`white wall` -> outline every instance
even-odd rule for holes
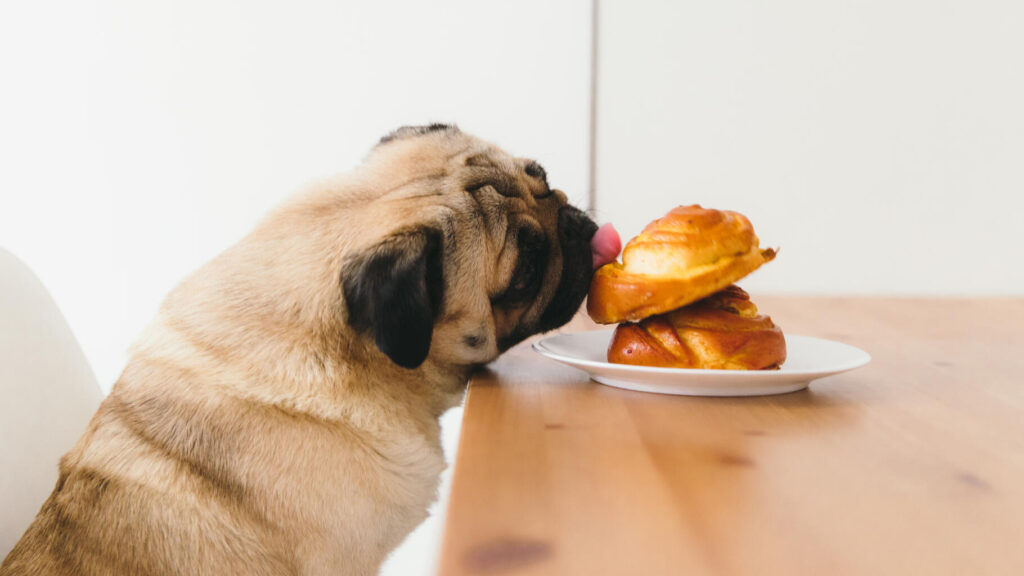
[[[926,0],[661,2],[653,0],[601,1],[599,24],[597,205],[600,215],[614,220],[627,238],[675,205],[695,203],[747,213],[765,244],[782,247],[779,259],[743,282],[750,289],[777,292],[978,294],[1024,294],[1024,270],[1017,223],[1024,208],[1024,6],[1014,1],[974,0],[935,2]]]
[[[265,211],[303,183],[356,165],[381,135],[402,124],[448,120],[515,153],[540,159],[553,182],[583,204],[588,168],[591,18],[589,1],[484,3],[469,0],[368,2],[300,1],[290,2],[44,0],[0,5],[0,243],[26,261],[48,286],[83,347],[104,390],[109,390],[123,366],[125,349],[154,314],[162,298],[181,278],[244,234]],[[439,545],[440,517],[426,522],[388,564],[385,574],[432,574]],[[453,450],[459,412],[446,416],[446,449]]]

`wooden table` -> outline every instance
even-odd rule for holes
[[[583,373],[541,357],[524,346],[516,347],[472,380],[467,397],[442,552],[441,575],[649,575],[672,574],[837,575],[1024,574],[1024,300],[950,300],[757,297],[758,305],[788,333],[813,335],[850,343],[871,352],[873,363],[859,370],[813,383],[809,390],[786,395],[754,398],[675,397],[626,391],[591,383]]]

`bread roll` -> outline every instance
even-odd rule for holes
[[[759,314],[757,308],[743,289],[733,285],[705,299],[666,314],[649,317],[638,323],[625,323],[617,326],[608,350],[608,361],[614,363],[664,367],[714,369],[753,370],[778,368],[786,359],[786,343],[782,332],[767,316]]]
[[[595,322],[606,324],[640,320],[649,316],[674,310],[718,292],[774,258],[775,250],[759,248],[759,241],[748,219],[737,212],[706,209],[698,205],[676,207],[665,216],[650,223],[641,233],[626,244],[622,254],[622,263],[614,262],[596,270],[590,289],[587,305],[588,313]]]

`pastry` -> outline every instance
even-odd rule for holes
[[[649,316],[671,311],[711,295],[735,282],[775,257],[774,249],[761,249],[748,218],[736,212],[705,209],[698,205],[678,207],[648,225],[639,235],[628,242],[622,252],[622,262],[607,263],[596,271],[589,291],[587,312],[594,321],[605,324],[640,320]]]
[[[782,332],[766,315],[761,315],[747,293],[736,285],[732,286],[690,305],[666,313],[645,318],[638,323],[629,322],[618,325],[608,349],[608,360],[613,363],[680,368],[753,370],[777,368],[786,360],[786,343]]]

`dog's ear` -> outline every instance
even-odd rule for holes
[[[443,241],[441,231],[435,228],[424,227],[399,232],[350,259],[344,265],[341,278],[349,325],[356,331],[373,334],[377,347],[398,365],[408,369],[418,367],[427,357],[430,347],[434,322],[440,313],[443,300],[443,276],[442,265]]]

